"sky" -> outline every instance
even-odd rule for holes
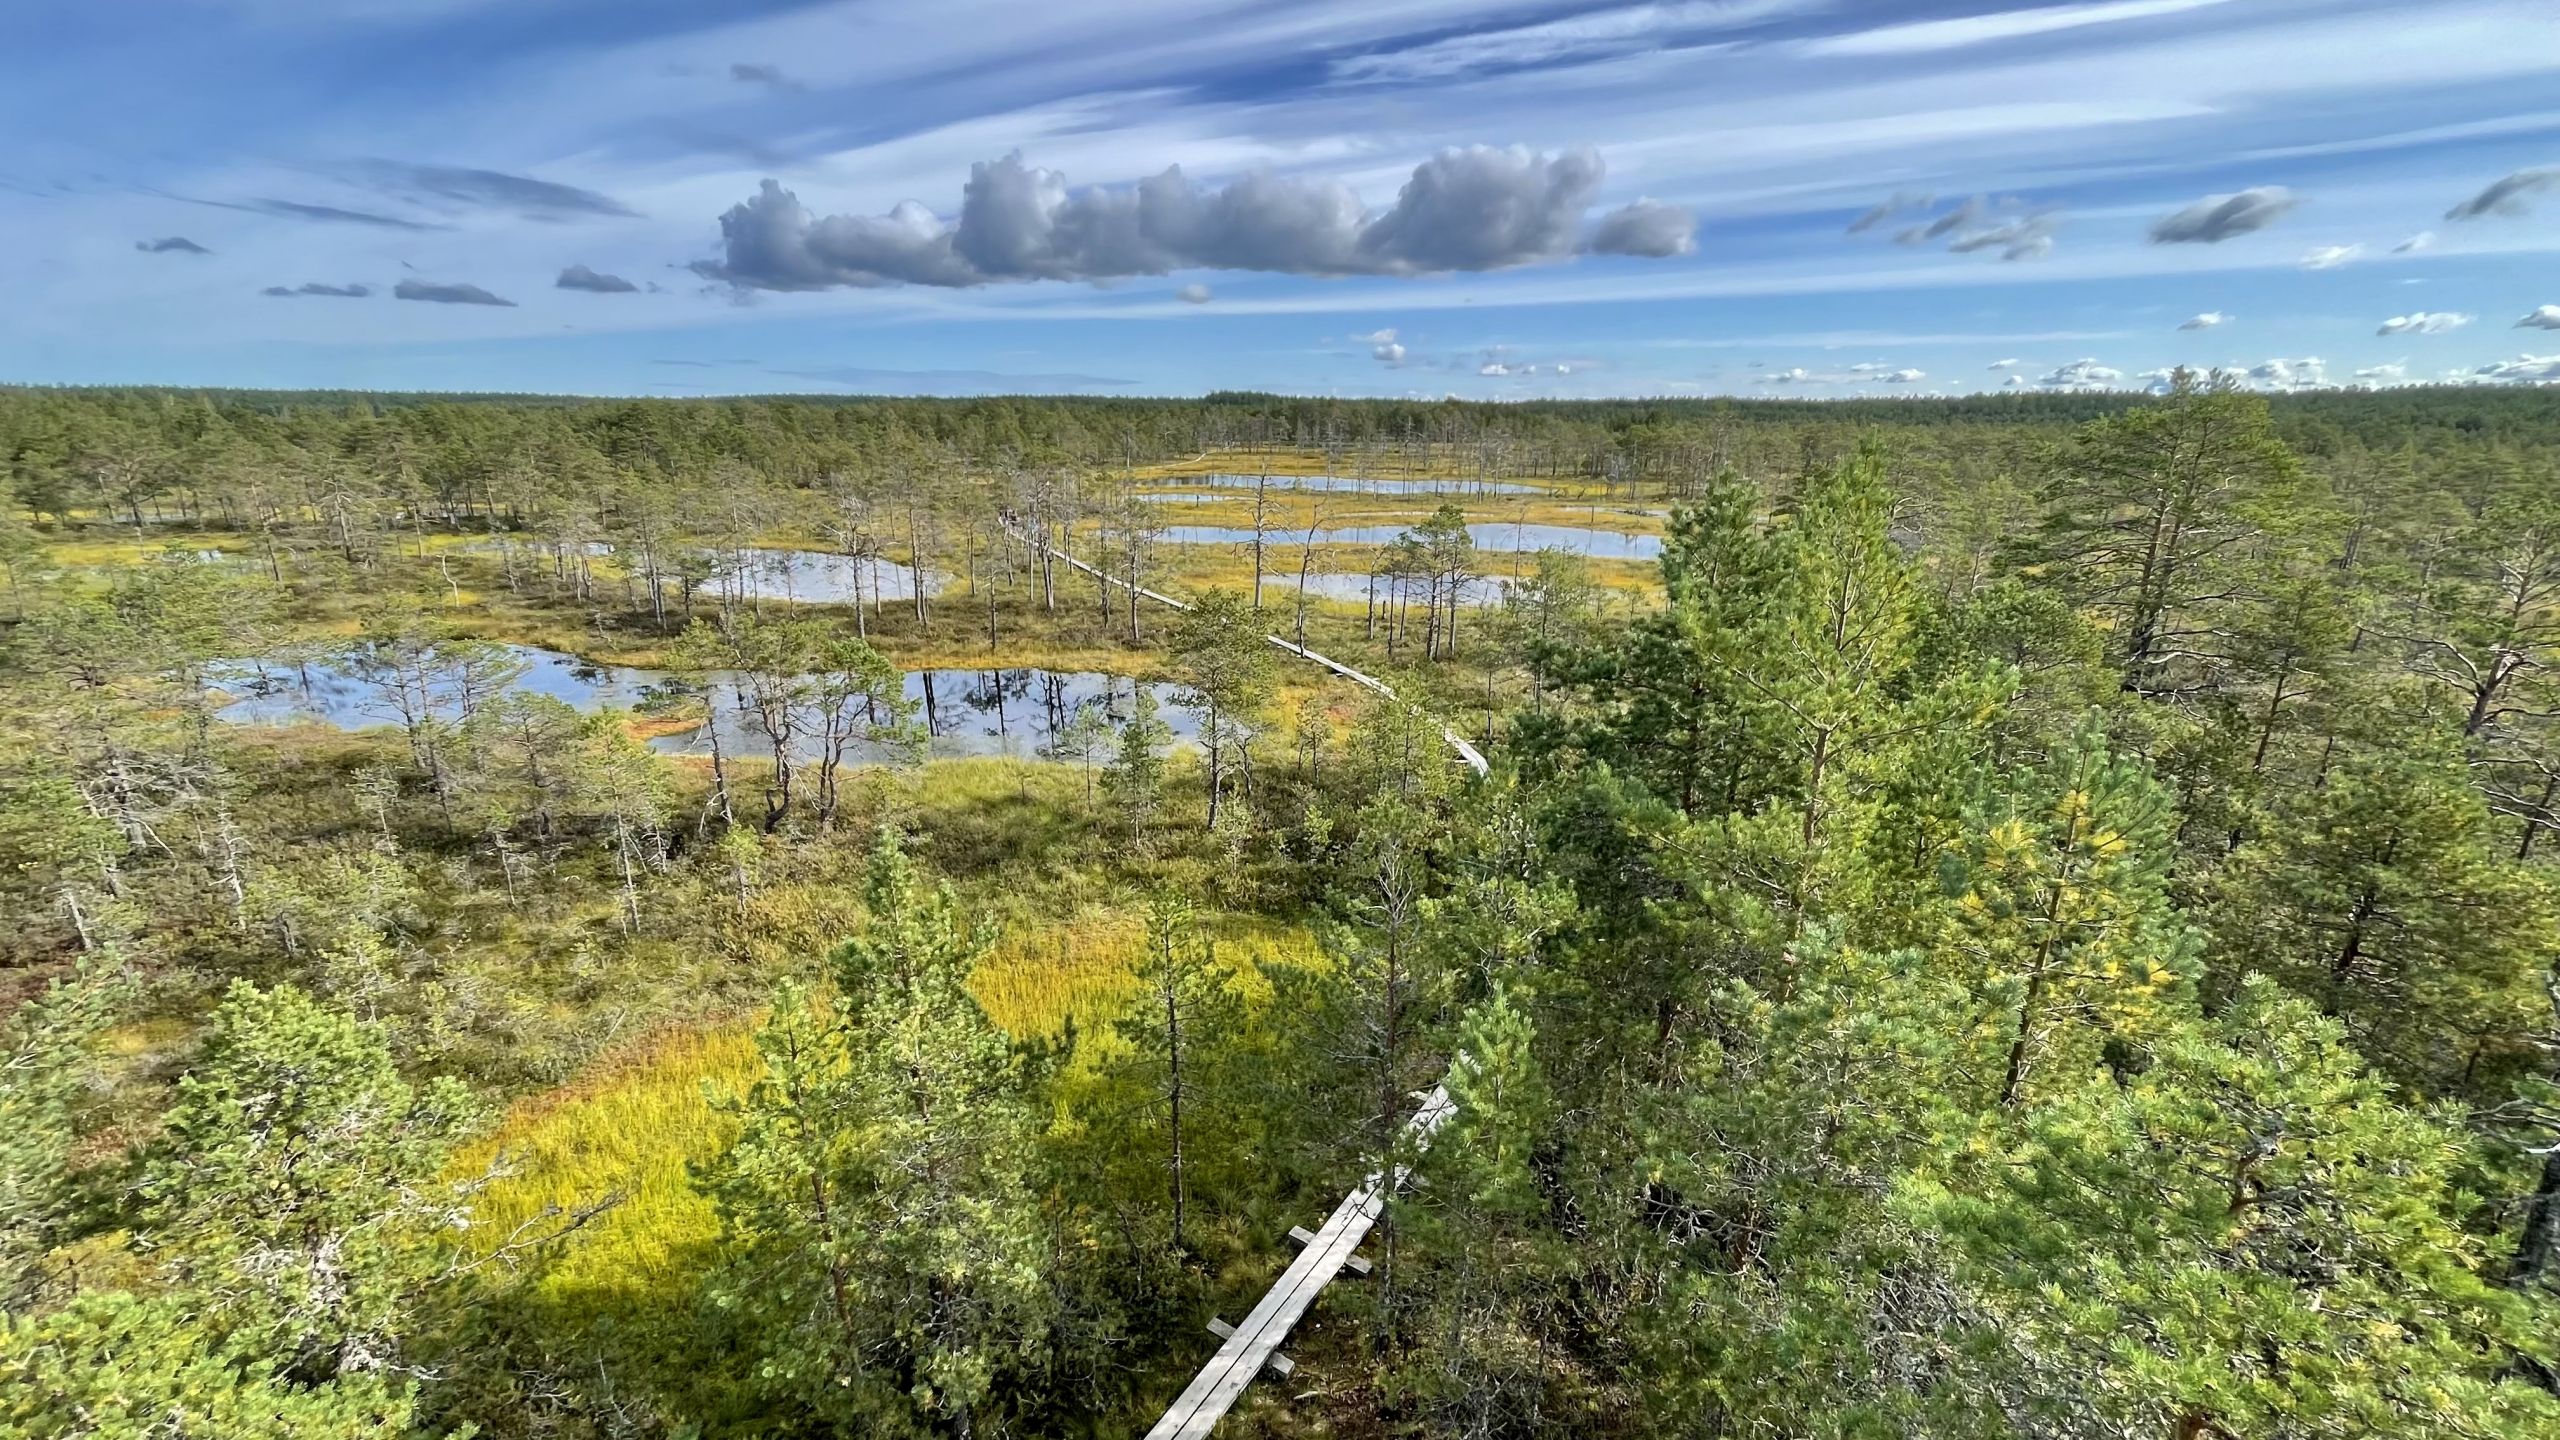
[[[0,9],[0,381],[688,395],[749,393],[1199,393],[1219,389],[1491,399],[1659,395],[1835,396],[2146,387],[2175,366],[2233,369],[2258,387],[2560,382],[2560,16],[2552,0],[1710,0],[1498,5],[1478,0],[724,0],[87,0]]]

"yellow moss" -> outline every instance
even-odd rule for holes
[[[574,1207],[617,1192],[624,1199],[567,1245],[540,1283],[546,1299],[575,1299],[582,1308],[638,1304],[690,1281],[719,1226],[710,1204],[690,1183],[687,1166],[719,1156],[735,1135],[735,1122],[714,1110],[703,1094],[705,1083],[734,1091],[752,1083],[760,1064],[748,1024],[737,1023],[664,1034],[608,1060],[573,1085],[519,1102],[491,1137],[456,1157],[456,1174],[477,1175],[499,1156],[513,1172],[481,1192],[475,1209],[479,1231],[493,1247],[551,1206]]]

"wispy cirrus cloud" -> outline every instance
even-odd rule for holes
[[[1799,47],[1803,53],[1828,56],[1908,56],[2173,14],[2228,2],[2224,0],[2102,0],[2098,3],[2067,4],[1899,24],[1813,39]]]
[[[1807,0],[1677,0],[1605,9],[1539,23],[1493,29],[1345,56],[1332,62],[1329,76],[1338,83],[1361,85],[1408,84],[1447,80],[1478,73],[1589,62],[1694,43],[1716,32],[1729,31],[1807,8]]]
[[[536,221],[590,218],[635,218],[637,213],[611,197],[578,187],[500,171],[375,159],[358,166],[358,173],[380,189],[425,203],[445,202],[470,208],[505,212]]]
[[[222,200],[156,191],[146,191],[166,198],[192,204],[281,218],[327,224],[344,224],[422,232],[449,228],[440,224],[381,213],[329,205],[294,201],[271,197],[255,197],[243,200]]]

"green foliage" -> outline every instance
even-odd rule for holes
[[[24,1317],[0,1317],[0,1440],[399,1440],[420,1433],[412,1427],[410,1384],[381,1374],[349,1374],[311,1386],[275,1374],[275,1356],[253,1345],[224,1344],[210,1337],[191,1302],[179,1297],[144,1298],[112,1293],[84,1298],[59,1311]]]
[[[1041,1280],[1037,1209],[1026,1178],[1030,1132],[1007,1047],[964,988],[969,966],[987,943],[961,926],[951,892],[926,890],[892,832],[884,831],[872,855],[865,928],[829,956],[832,991],[824,1003],[796,986],[783,992],[758,1040],[766,1071],[740,1103],[740,1137],[703,1181],[718,1205],[728,1263],[709,1288],[711,1302],[743,1323],[754,1356],[750,1383],[780,1404],[828,1423],[885,1435],[930,1434],[1001,1414],[1001,1383],[1040,1343],[1051,1303]]]
[[[266,991],[238,983],[210,1019],[205,1052],[180,1084],[163,1136],[145,1159],[137,1186],[150,1243],[177,1285],[194,1292],[221,1328],[292,1374],[316,1380],[394,1365],[410,1309],[443,1266],[463,1198],[438,1184],[445,1157],[479,1112],[465,1087],[449,1078],[414,1087],[399,1076],[379,1035],[288,985]]]

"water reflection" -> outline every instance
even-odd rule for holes
[[[913,600],[919,582],[917,570],[907,564],[879,556],[854,557],[835,552],[800,549],[752,547],[734,551],[692,548],[661,552],[653,561],[672,604],[690,583],[695,595],[736,603],[768,599],[813,604],[870,603]],[[617,563],[639,583],[652,566],[652,557],[600,541],[560,546],[505,540],[479,540],[464,548],[494,554],[502,545],[514,547],[520,555],[549,556],[563,550]],[[928,597],[942,593],[949,577],[927,570],[921,582]]]
[[[928,754],[933,758],[1000,756],[1022,759],[1083,760],[1069,752],[1080,716],[1115,727],[1130,718],[1136,689],[1145,684],[1158,701],[1159,715],[1179,741],[1196,737],[1197,721],[1174,706],[1175,686],[1098,673],[1019,668],[983,671],[927,670],[906,673],[904,691],[915,721],[929,732]],[[729,755],[770,755],[771,742],[760,718],[733,681],[723,679],[715,692],[715,718],[720,748]],[[711,726],[653,740],[653,747],[672,753],[707,756],[713,748]],[[846,749],[846,759],[861,764],[900,758],[894,746],[857,741]],[[813,759],[820,752],[815,723],[802,719],[792,746],[795,756]],[[1094,764],[1103,760],[1112,741],[1097,732]],[[886,721],[885,712],[865,718]]]
[[[1664,541],[1660,535],[1624,533],[1595,527],[1489,521],[1469,524],[1466,528],[1478,550],[1505,553],[1554,549],[1602,559],[1647,560],[1658,558]],[[1250,527],[1203,525],[1174,525],[1163,528],[1161,539],[1176,544],[1246,544],[1254,538]],[[1317,532],[1319,544],[1388,545],[1412,527],[1399,525],[1371,524],[1328,528]],[[1265,532],[1266,548],[1293,543],[1292,537],[1282,532]]]
[[[1159,702],[1159,714],[1178,740],[1196,736],[1196,720],[1174,706],[1175,686],[1098,673],[1013,668],[994,670],[925,670],[906,673],[903,690],[916,722],[929,732],[928,754],[935,758],[1002,756],[1029,759],[1080,759],[1063,752],[1080,716],[1115,727],[1130,716],[1137,686],[1146,683]],[[224,663],[215,670],[214,686],[231,699],[217,713],[228,722],[272,726],[311,722],[348,730],[402,724],[413,709],[454,721],[491,696],[484,669],[480,691],[450,673],[405,695],[398,684],[345,657],[270,657]],[[637,667],[605,665],[534,646],[489,647],[522,670],[504,684],[508,691],[548,695],[582,710],[644,708],[666,698],[667,674]],[[713,715],[721,749],[729,755],[769,755],[771,742],[732,675],[713,676]],[[700,725],[651,740],[653,748],[674,754],[709,755],[713,727]],[[809,759],[819,752],[813,708],[798,715],[794,754]],[[845,754],[855,763],[897,758],[891,746],[856,743]],[[884,724],[893,718],[885,707],[870,717]]]
[[[1399,581],[1392,575],[1349,572],[1318,572],[1307,575],[1305,588],[1309,596],[1365,604],[1373,600],[1382,605],[1394,604]],[[1500,604],[1511,583],[1506,577],[1477,577],[1462,587],[1461,604],[1480,607]],[[1282,597],[1295,596],[1300,578],[1294,573],[1265,575],[1265,604],[1271,604],[1275,590]],[[1418,580],[1404,582],[1406,598],[1417,602],[1427,595],[1427,586]]]
[[[1266,478],[1256,474],[1216,472],[1207,474],[1167,477],[1167,482],[1209,489],[1252,489],[1258,484],[1266,484],[1270,490],[1296,490],[1391,495],[1462,495],[1543,493],[1539,487],[1511,482],[1470,480],[1461,478],[1397,479],[1325,475],[1272,475]]]

